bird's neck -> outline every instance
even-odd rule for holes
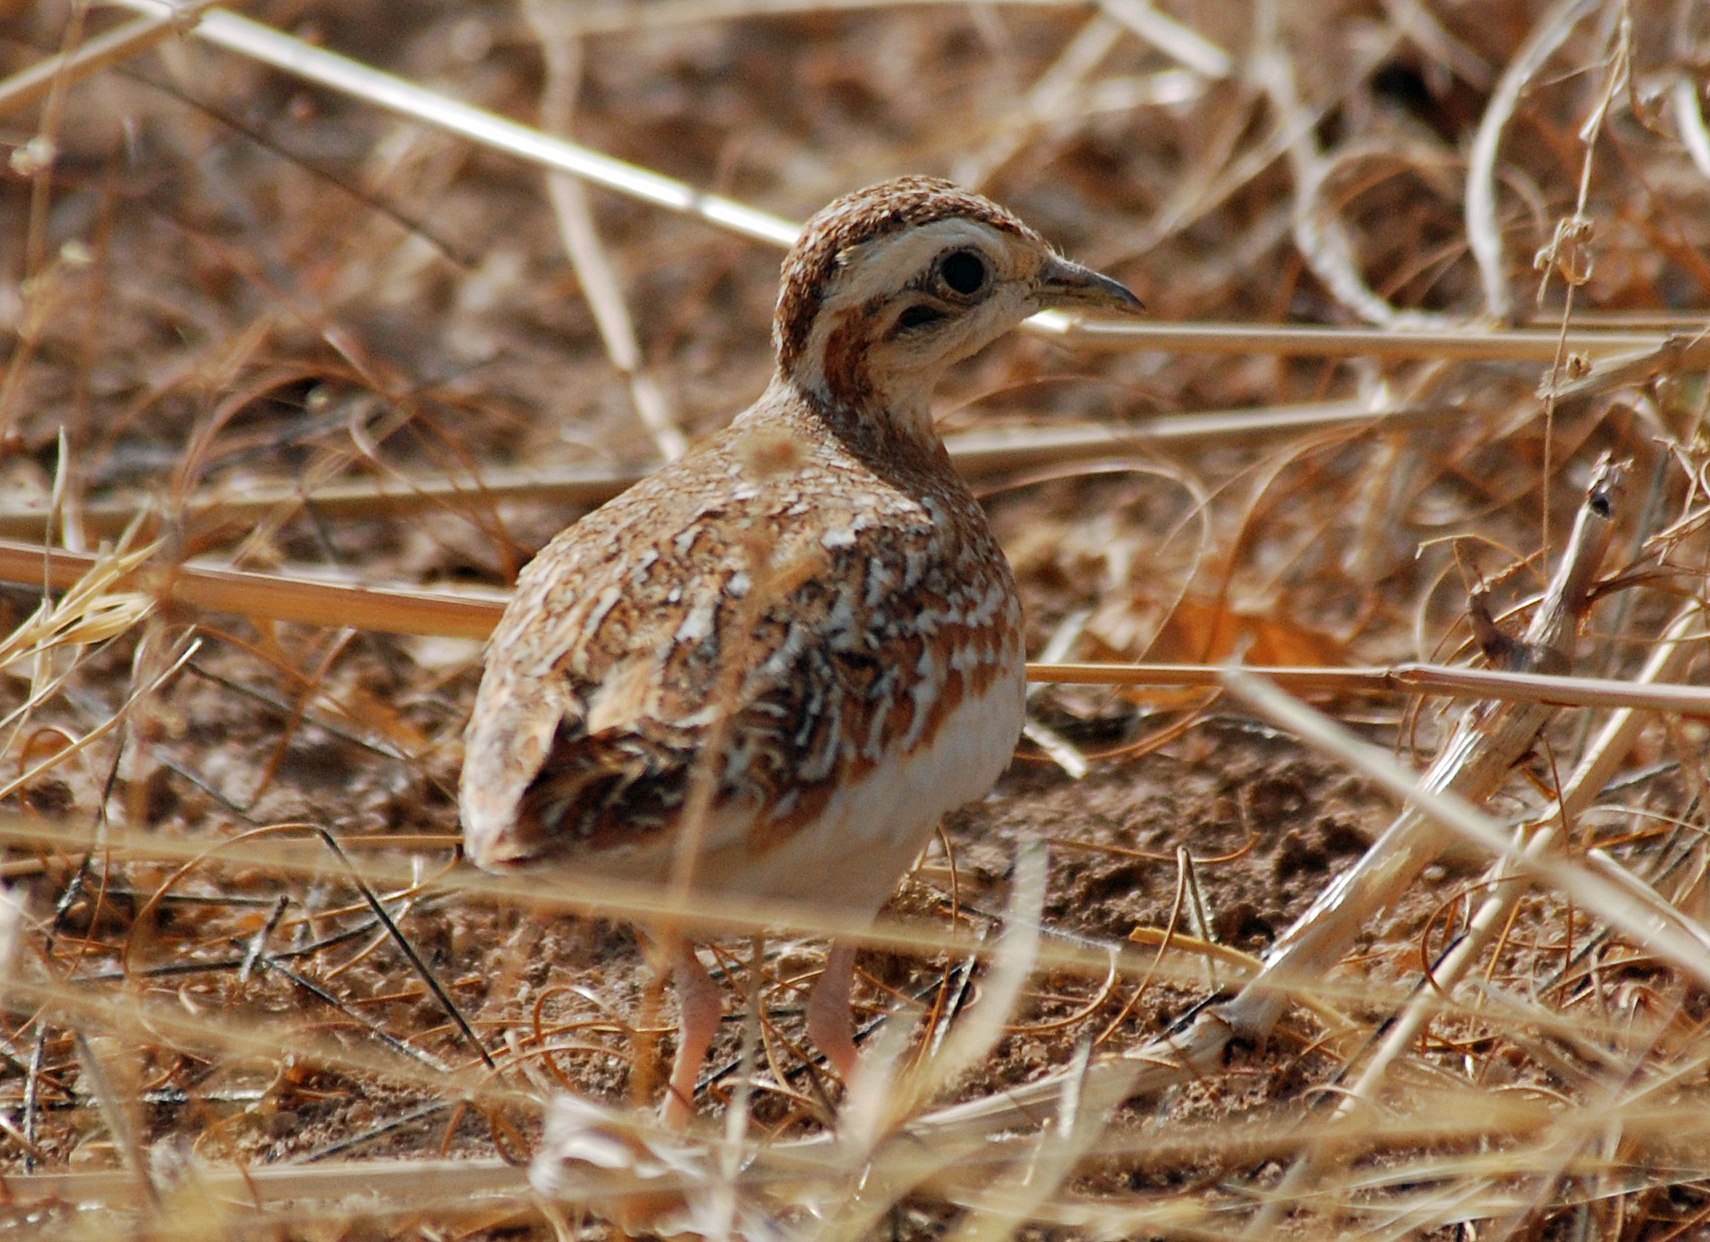
[[[879,338],[882,322],[883,298],[854,307],[820,313],[798,349],[780,353],[779,381],[791,385],[815,405],[854,429],[887,427],[922,444],[935,440],[931,428],[929,398],[952,359],[897,366],[895,357],[885,358]]]
[[[770,394],[781,399],[780,406],[801,411],[813,428],[829,435],[858,457],[873,463],[892,462],[910,469],[938,470],[947,460],[942,443],[932,424],[930,409],[931,382],[877,384],[867,377],[844,371],[837,382],[825,384],[819,374],[779,374],[774,377]]]

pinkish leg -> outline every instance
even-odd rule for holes
[[[852,1081],[860,1057],[852,1035],[851,989],[856,950],[854,946],[835,940],[828,951],[825,967],[810,993],[806,1011],[806,1027],[810,1040],[825,1056],[846,1086]]]
[[[709,1047],[724,1015],[718,988],[700,961],[692,945],[684,942],[673,955],[673,974],[681,1015],[676,1053],[662,1108],[662,1119],[672,1128],[685,1129],[694,1114],[694,1095],[697,1080]]]

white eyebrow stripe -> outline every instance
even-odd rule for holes
[[[859,305],[880,296],[894,293],[927,269],[940,253],[960,247],[976,250],[1001,270],[1005,266],[1003,240],[996,229],[972,219],[950,218],[887,235],[862,244],[851,253],[833,283],[833,297],[822,310],[849,304]],[[876,260],[882,250],[882,262]]]

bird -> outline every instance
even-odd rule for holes
[[[809,219],[783,264],[773,329],[776,369],[763,394],[723,429],[556,535],[524,568],[489,645],[466,736],[459,795],[465,857],[484,870],[656,883],[701,897],[790,902],[867,922],[891,896],[947,812],[985,796],[1010,762],[1024,723],[1025,645],[1021,605],[1010,563],[931,423],[930,395],[945,370],[1046,308],[1140,311],[1141,301],[1120,282],[1067,259],[1006,208],[943,179],[907,175],[838,198]],[[662,1115],[679,1128],[692,1117],[696,1078],[723,1015],[717,989],[686,937],[667,951],[681,1016]],[[807,1034],[847,1085],[859,1064],[850,1022],[854,947],[835,941],[806,1005]]]

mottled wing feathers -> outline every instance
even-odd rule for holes
[[[658,869],[704,753],[719,755],[708,849],[719,849],[722,835],[748,834],[757,852],[811,822],[837,786],[873,768],[892,744],[929,742],[939,719],[1019,658],[1019,618],[1006,565],[979,523],[970,546],[961,546],[976,504],[959,486],[917,492],[876,478],[844,453],[798,445],[786,470],[769,470],[740,424],[695,455],[666,469],[561,535],[528,567],[494,643],[470,731],[463,790],[469,851],[485,864],[552,855]],[[939,650],[959,651],[955,668],[940,668]]]

